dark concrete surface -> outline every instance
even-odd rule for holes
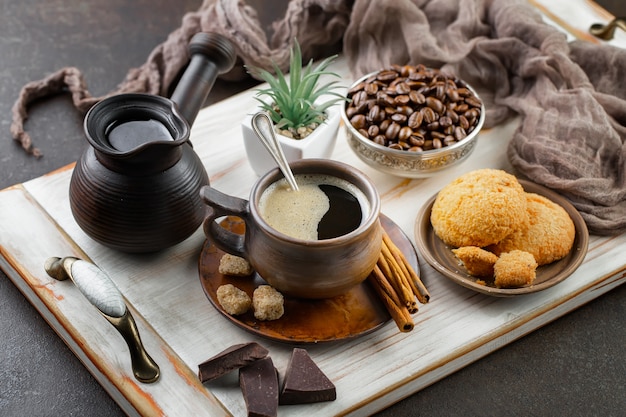
[[[199,8],[200,0],[169,1],[165,0],[25,0],[19,1],[1,0],[0,8],[0,189],[37,177],[76,160],[85,146],[81,128],[82,118],[71,106],[69,96],[60,96],[33,106],[27,129],[45,155],[39,161],[27,155],[9,136],[10,110],[21,86],[28,81],[39,79],[64,66],[73,65],[83,70],[92,94],[100,95],[112,90],[124,77],[128,69],[142,64],[151,50],[177,28],[184,13]],[[427,415],[432,416],[620,416],[626,415],[626,286],[622,286],[509,345],[380,413],[380,416]],[[7,277],[0,271],[0,416],[115,416],[124,414]],[[233,84],[218,81],[209,101],[214,101],[251,86],[251,82]],[[263,6],[260,10],[263,21],[269,22],[284,11],[284,2],[264,2],[260,0],[248,3]],[[626,8],[620,1],[602,0],[603,4],[615,14],[626,15]]]

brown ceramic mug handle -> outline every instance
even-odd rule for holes
[[[230,254],[242,257],[247,258],[245,247],[245,236],[230,231],[222,227],[215,221],[217,218],[230,215],[240,217],[246,224],[246,228],[249,227],[248,221],[249,215],[249,201],[225,194],[209,186],[203,186],[200,191],[201,198],[209,207],[208,214],[204,221],[203,226],[205,235],[220,249]]]

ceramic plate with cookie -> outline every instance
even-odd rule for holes
[[[531,284],[507,288],[496,286],[493,277],[482,277],[470,274],[465,266],[453,251],[457,247],[445,243],[436,233],[431,222],[431,216],[437,195],[430,198],[424,205],[417,215],[415,226],[415,232],[416,246],[428,263],[444,276],[465,287],[484,294],[503,297],[532,293],[543,290],[559,283],[572,274],[581,264],[587,252],[589,237],[586,225],[580,214],[567,200],[555,192],[529,181],[518,179],[519,184],[523,187],[524,192],[536,194],[546,198],[564,209],[569,216],[574,225],[573,243],[570,251],[558,260],[544,265],[540,265],[536,268],[534,280]]]

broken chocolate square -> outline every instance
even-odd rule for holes
[[[278,380],[278,375],[271,358],[268,356],[263,359],[257,360],[239,370],[239,380],[248,413],[248,417],[273,417],[277,416],[279,391]]]
[[[314,362],[305,349],[298,348],[294,348],[287,369],[285,376],[282,390],[280,396],[280,404],[301,404],[328,401],[332,401],[336,399],[336,389],[334,385]]]
[[[202,383],[216,379],[232,371],[243,367],[255,361],[266,357],[269,353],[267,349],[255,342],[237,344],[228,348],[199,365],[199,370],[198,374],[199,378]]]

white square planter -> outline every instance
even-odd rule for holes
[[[341,116],[340,107],[343,103],[339,102],[327,109],[328,118],[309,135],[303,139],[294,139],[276,134],[278,140],[288,161],[292,162],[300,159],[315,158],[329,158],[334,150]],[[260,176],[277,166],[275,161],[252,129],[251,120],[254,113],[262,110],[257,107],[247,115],[242,124],[242,130],[245,148],[250,165],[256,174]]]

